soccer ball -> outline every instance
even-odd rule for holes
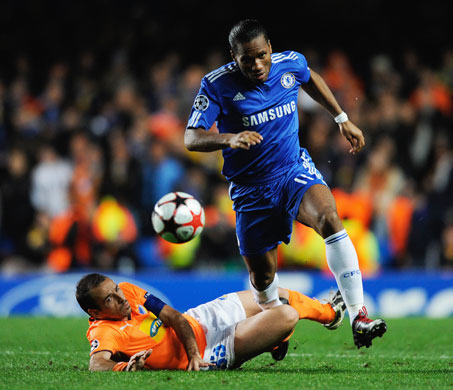
[[[203,229],[205,221],[204,211],[200,203],[192,195],[182,192],[172,192],[163,196],[155,205],[151,220],[154,229],[164,240],[174,243],[182,243],[190,241],[201,233]]]

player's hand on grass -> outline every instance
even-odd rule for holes
[[[350,153],[355,154],[361,151],[361,149],[365,146],[365,142],[363,134],[361,130],[350,121],[349,121],[339,124],[341,133],[348,141],[351,145]]]
[[[201,369],[199,368],[208,367],[215,367],[215,364],[211,363],[208,363],[204,361],[198,353],[190,358],[189,363],[187,369],[187,371],[198,371]]]
[[[138,371],[143,369],[145,364],[145,360],[151,355],[152,351],[152,349],[148,349],[148,350],[141,351],[137,353],[131,357],[125,370],[126,371]]]
[[[233,135],[230,139],[230,147],[233,149],[243,149],[248,150],[252,147],[262,142],[263,138],[261,134],[253,131],[244,131]]]

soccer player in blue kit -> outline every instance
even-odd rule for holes
[[[195,99],[185,134],[185,144],[189,151],[209,152],[222,149],[224,161],[222,172],[230,184],[230,195],[236,215],[236,229],[240,253],[243,257],[250,275],[250,287],[256,300],[264,311],[281,304],[278,296],[277,247],[282,242],[289,243],[294,220],[311,227],[325,239],[327,261],[348,309],[354,342],[357,347],[370,346],[374,338],[383,335],[388,327],[383,319],[370,320],[364,306],[362,279],[355,249],[337,213],[335,202],[330,190],[305,149],[300,147],[297,106],[300,86],[330,113],[339,127],[339,131],[351,144],[350,153],[356,154],[365,146],[362,131],[351,122],[320,75],[308,67],[305,57],[296,51],[273,53],[267,31],[258,21],[248,19],[239,22],[231,30],[229,36],[230,50],[233,61],[209,73],[203,78],[199,92]],[[216,121],[219,133],[207,132]]]

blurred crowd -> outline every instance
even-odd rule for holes
[[[0,79],[0,254],[2,271],[9,272],[31,269],[47,269],[57,272],[89,267],[125,271],[140,269],[243,268],[236,244],[234,220],[227,184],[221,175],[221,153],[188,153],[183,143],[186,121],[203,75],[228,61],[223,52],[213,50],[200,63],[185,64],[178,53],[170,53],[136,71],[126,50],[119,50],[106,60],[89,51],[80,53],[74,62],[56,61],[46,68],[44,74],[36,74],[33,61],[25,55],[16,56],[13,73]],[[360,155],[351,156],[347,141],[343,139],[331,117],[304,93],[300,94],[300,138],[335,195],[339,211],[358,250],[362,267],[372,273],[380,269],[411,268],[438,269],[453,266],[453,50],[445,50],[437,66],[427,65],[415,50],[404,50],[399,59],[380,53],[357,67],[345,51],[335,50],[324,53],[302,49],[310,66],[322,75],[351,119],[364,131],[367,145]],[[199,199],[205,208],[207,224],[201,236],[188,244],[180,245],[166,243],[154,234],[150,221],[150,215],[156,201],[165,194],[176,190],[187,192]],[[281,248],[278,256],[282,268],[325,269],[323,243],[303,226],[295,226],[292,244]]]

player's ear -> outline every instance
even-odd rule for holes
[[[236,61],[235,55],[233,51],[233,50],[230,49],[230,53],[231,57],[232,58],[235,63]]]
[[[97,309],[87,309],[88,314],[92,317],[95,318],[99,318],[100,314],[101,316],[101,311]]]
[[[269,50],[270,48],[270,52],[272,55],[272,46],[270,40],[268,40]]]

